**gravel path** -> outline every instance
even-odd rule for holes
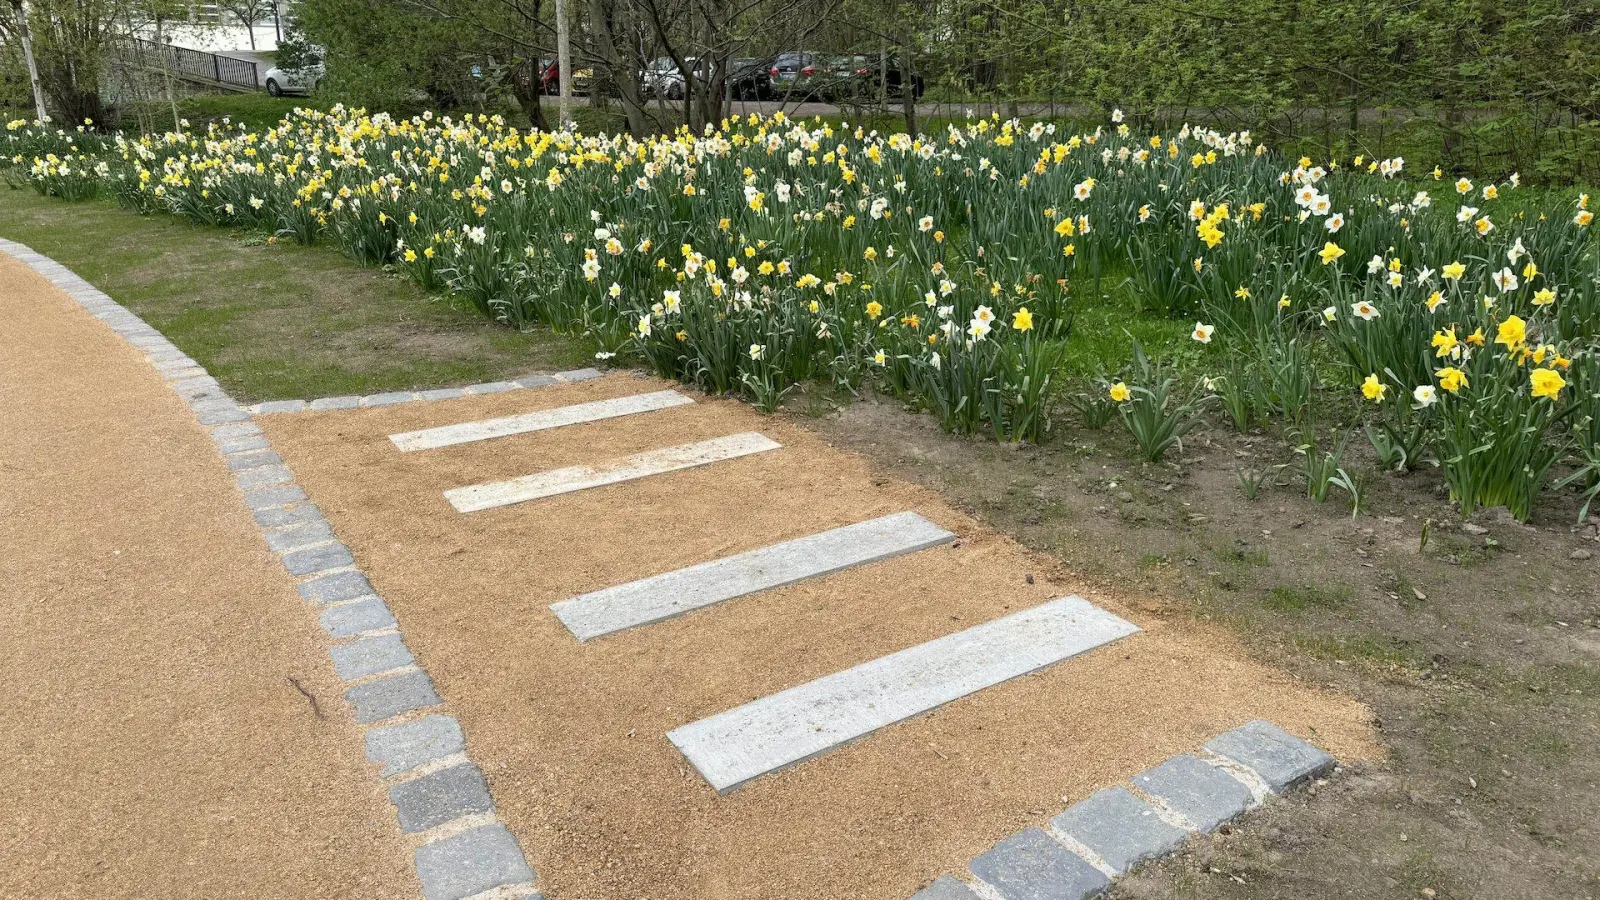
[[[409,897],[418,894],[407,850],[337,687],[315,616],[261,539],[216,448],[191,413],[140,354],[27,267],[0,254],[0,575],[0,664],[7,700],[0,712],[0,858],[27,863],[0,867],[0,897]]]

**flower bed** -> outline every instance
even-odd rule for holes
[[[863,378],[934,413],[948,430],[1034,441],[1048,428],[1073,319],[1075,285],[1104,277],[1126,277],[1144,313],[1189,317],[1217,372],[1192,391],[1140,352],[1135,370],[1074,401],[1090,421],[1124,420],[1148,458],[1158,459],[1213,396],[1239,427],[1275,421],[1308,435],[1330,384],[1364,398],[1366,430],[1385,465],[1401,469],[1437,462],[1462,510],[1501,503],[1525,519],[1562,455],[1577,452],[1575,479],[1594,486],[1600,467],[1594,339],[1600,328],[1600,272],[1586,195],[1521,192],[1516,177],[1491,185],[1408,171],[1403,160],[1283,161],[1245,135],[1186,128],[1174,135],[1135,135],[1122,123],[1068,136],[1051,125],[980,119],[919,138],[774,117],[731,120],[718,130],[646,138],[520,131],[493,117],[396,119],[339,108],[300,111],[265,133],[229,129],[115,140],[12,122],[0,136],[9,181],[75,200],[104,192],[128,207],[310,243],[331,241],[364,263],[392,265],[426,287],[454,292],[512,327],[538,322],[593,338],[603,355],[641,359],[658,372],[774,408],[797,382],[821,378],[854,388]],[[1303,442],[1309,488],[1349,481],[1335,452]]]

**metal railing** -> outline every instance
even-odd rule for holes
[[[139,38],[132,38],[131,43],[135,56],[141,64],[150,68],[165,68],[178,77],[187,77],[257,90],[261,85],[257,62],[159,43]]]

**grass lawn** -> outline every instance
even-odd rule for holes
[[[305,398],[458,385],[580,367],[589,363],[591,351],[583,342],[541,331],[522,333],[488,322],[474,310],[425,294],[410,282],[358,266],[333,250],[266,243],[260,238],[189,226],[166,216],[144,217],[98,202],[72,204],[20,190],[0,189],[0,236],[24,243],[64,264],[159,329],[218,378],[241,401]]]

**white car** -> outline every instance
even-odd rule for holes
[[[266,71],[265,86],[269,94],[276,97],[288,94],[309,95],[325,75],[321,61],[293,69],[286,69],[275,66]]]

